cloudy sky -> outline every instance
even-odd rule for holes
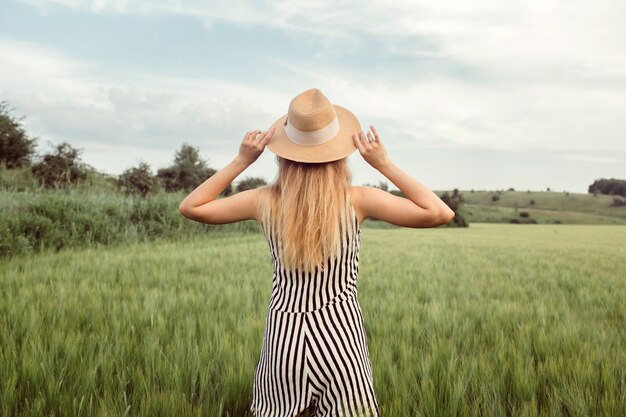
[[[219,170],[235,156],[245,131],[265,128],[286,112],[291,98],[305,90],[318,87],[332,102],[351,109],[365,129],[374,124],[395,163],[430,189],[487,189],[546,190],[584,192],[596,178],[626,178],[626,4],[622,0],[514,1],[357,1],[116,0],[0,0],[0,100],[9,101],[15,116],[23,116],[28,131],[39,138],[39,153],[64,140],[83,150],[82,159],[100,170],[114,175],[145,160],[155,170],[171,163],[175,151],[185,142],[198,147],[209,165]],[[356,185],[387,180],[367,164],[357,151],[349,157]],[[250,175],[273,180],[278,169],[269,149],[235,181]]]

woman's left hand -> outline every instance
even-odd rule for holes
[[[247,164],[253,164],[263,152],[266,145],[271,138],[276,128],[272,127],[267,131],[253,130],[246,133],[240,145],[238,157],[241,161]]]

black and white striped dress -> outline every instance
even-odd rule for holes
[[[341,256],[335,261],[328,260],[326,272],[317,270],[313,273],[305,274],[298,270],[287,270],[281,266],[277,243],[273,234],[262,224],[271,251],[273,262],[273,283],[260,356],[255,372],[250,410],[255,417],[294,417],[306,409],[313,410],[313,416],[379,416],[379,406],[374,392],[372,370],[368,348],[368,340],[357,296],[357,284],[361,230],[353,208],[354,233],[350,236],[345,232],[341,248]]]

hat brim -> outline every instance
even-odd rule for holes
[[[349,110],[339,105],[333,104],[337,114],[340,127],[339,131],[336,136],[324,143],[310,146],[301,145],[294,142],[288,137],[285,131],[284,126],[288,114],[285,114],[275,121],[268,130],[275,126],[275,131],[266,146],[272,152],[277,155],[294,161],[303,162],[328,162],[341,159],[346,157],[353,153],[357,148],[352,137],[353,133],[361,130],[361,126],[356,116]]]

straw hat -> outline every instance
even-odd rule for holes
[[[337,160],[348,156],[356,150],[352,134],[361,130],[360,124],[356,116],[346,108],[330,102],[326,96],[316,87],[302,92],[291,100],[287,113],[274,122],[270,128],[275,127],[275,131],[266,146],[275,154],[288,159],[301,162],[327,162]]]

